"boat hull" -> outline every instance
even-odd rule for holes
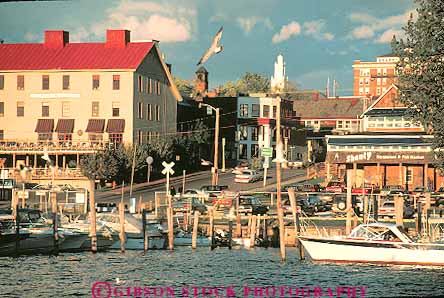
[[[175,237],[174,240],[174,246],[192,246],[192,237]],[[210,246],[210,239],[207,237],[197,237],[196,241],[196,245],[199,247]]]
[[[300,241],[312,259],[316,261],[352,263],[394,264],[403,265],[444,266],[444,247],[441,245],[429,245],[413,243],[405,244],[406,243],[384,241],[378,242],[326,239],[301,237]]]
[[[130,250],[144,250],[144,239],[142,238],[127,238],[125,244],[125,249]],[[149,238],[148,244],[149,243],[148,249],[164,249],[165,247],[165,238],[161,237],[158,237],[154,238]],[[110,248],[111,249],[121,249],[121,244],[120,240],[114,243]]]

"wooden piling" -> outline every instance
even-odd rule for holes
[[[248,237],[251,233],[251,229],[252,215],[249,215],[248,218],[247,231],[247,235]]]
[[[212,251],[215,247],[214,238],[214,214],[213,209],[210,209],[209,211],[209,215],[210,231],[209,230],[210,237],[210,241],[211,249]]]
[[[430,193],[426,193],[425,196],[426,200],[424,208],[423,208],[425,211],[426,212],[430,209],[431,205],[431,195]]]
[[[18,204],[14,204],[13,207],[14,210],[15,208],[14,215],[15,216],[16,232],[15,247],[16,255],[19,255],[20,251],[20,220],[19,211],[19,206]]]
[[[250,235],[250,243],[249,247],[252,248],[254,248],[255,244],[256,225],[256,215],[253,215],[252,218],[251,222]]]
[[[142,208],[142,197],[140,194],[137,208],[137,213],[140,214],[141,214]]]
[[[367,223],[368,215],[368,207],[369,197],[366,195],[364,195],[364,199],[363,202],[364,200],[363,216],[363,223],[365,224]]]
[[[263,227],[263,235],[264,243],[264,247],[268,248],[269,244],[268,233],[268,225],[267,218],[268,217],[264,216]]]
[[[171,207],[171,205],[169,205],[169,206],[167,209],[167,213],[168,231],[168,246],[169,250],[173,250],[174,246],[174,228],[173,215],[173,211]]]
[[[146,209],[144,207],[142,210],[142,224],[143,230],[144,248],[145,253],[148,250],[149,246],[149,241],[147,229],[146,213]]]
[[[399,195],[395,195],[394,199],[395,209],[395,215],[396,225],[403,226],[403,215],[404,201],[403,197]]]
[[[420,202],[418,202],[417,207],[417,216],[415,221],[416,223],[416,231],[417,235],[421,235],[422,229],[422,211],[423,213],[422,203]]]
[[[295,240],[297,246],[299,251],[299,255],[301,260],[304,259],[304,252],[299,238],[300,234],[300,221],[299,214],[297,211],[297,204],[294,191],[294,188],[290,188],[289,187],[288,192],[290,203],[292,209],[292,213],[294,222],[295,233],[294,234],[296,239]]]
[[[352,178],[348,173],[347,178],[347,187],[346,206],[347,215],[346,222],[346,234],[349,235],[351,231],[352,219],[352,211],[353,213],[352,206],[352,191],[351,193],[352,187]]]
[[[305,258],[305,254],[304,249],[301,242],[300,241],[299,237],[298,240],[298,250],[299,252],[300,260],[304,260]],[[299,236],[301,232],[300,220],[300,212],[296,213],[296,231]]]
[[[57,254],[58,254],[59,247],[58,244],[58,228],[57,209],[57,201],[56,192],[51,192],[51,200],[53,227],[53,239],[54,253]]]
[[[193,227],[192,238],[192,249],[196,249],[197,247],[197,237],[198,231],[199,215],[199,211],[196,210],[194,213]]]
[[[97,245],[96,224],[96,216],[95,201],[95,197],[94,193],[95,189],[95,182],[94,180],[90,180],[90,184],[89,188],[90,194],[90,201],[89,199],[90,207],[90,227],[91,247],[91,251],[94,253],[98,252],[97,251]]]
[[[231,251],[232,247],[232,243],[233,227],[233,223],[232,218],[229,218],[228,227],[228,247]]]
[[[378,207],[379,209],[378,201],[378,197],[375,195],[373,198],[373,217],[376,222],[378,221]]]
[[[238,213],[236,217],[236,236],[238,237],[242,237],[242,230],[241,219],[241,215]]]
[[[123,254],[125,251],[126,246],[125,245],[125,215],[124,204],[125,203],[121,202],[119,204],[119,213],[120,231],[119,235],[121,251]]]

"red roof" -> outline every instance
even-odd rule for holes
[[[97,69],[136,69],[152,48],[155,42],[129,42],[123,47],[107,47],[105,43],[67,43],[64,47],[58,48],[51,48],[42,43],[16,44],[0,44],[0,71],[15,70],[74,70]]]

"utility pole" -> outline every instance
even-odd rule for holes
[[[225,172],[226,168],[225,170],[225,151],[226,139],[224,138],[222,138],[222,167],[221,171],[224,172]]]
[[[215,134],[214,147],[215,145],[214,160],[214,166],[213,181],[213,185],[217,185],[218,183],[218,149],[219,129],[219,108],[217,108],[215,109],[216,113],[216,117]]]

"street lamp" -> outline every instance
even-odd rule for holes
[[[205,103],[199,103],[199,108],[206,107],[207,107],[207,112],[209,112],[212,110],[216,111],[215,127],[214,150],[214,161],[213,165],[214,165],[212,172],[212,185],[217,185],[218,183],[218,149],[219,129],[219,108],[215,108],[212,106]]]

